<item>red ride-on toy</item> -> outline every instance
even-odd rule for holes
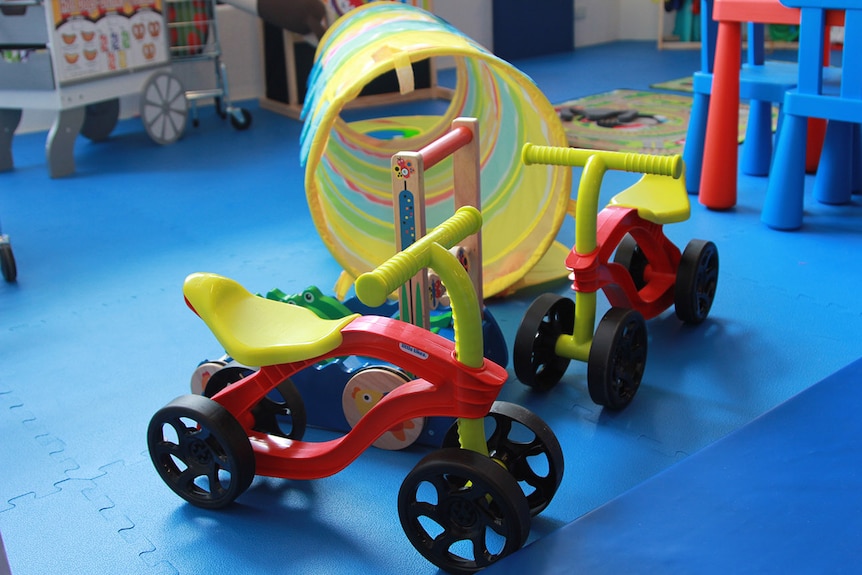
[[[663,156],[528,145],[521,150],[524,163],[583,166],[575,211],[575,245],[565,262],[572,273],[575,301],[549,292],[536,299],[528,309],[517,332],[514,346],[513,366],[519,381],[543,391],[551,388],[562,378],[572,358],[586,362],[589,394],[595,403],[615,410],[629,405],[641,382],[647,358],[647,335],[645,319],[653,318],[674,304],[676,315],[687,324],[699,324],[708,316],[715,295],[719,267],[718,250],[712,241],[691,240],[682,253],[664,234],[663,225],[687,220],[690,208],[683,178],[683,164],[680,156]],[[639,181],[613,197],[608,206],[598,212],[599,191],[604,173],[611,169],[645,174]],[[602,288],[612,306],[596,326],[596,293]]]
[[[227,506],[250,486],[255,475],[295,479],[316,479],[340,472],[389,429],[416,417],[450,416],[458,418],[438,449],[425,456],[407,475],[398,493],[398,512],[403,529],[414,547],[433,564],[452,573],[472,573],[519,549],[527,539],[531,518],[549,505],[563,477],[563,454],[555,435],[541,419],[524,408],[495,400],[508,375],[505,369],[483,357],[482,312],[470,276],[449,249],[481,228],[481,214],[473,207],[461,207],[454,216],[374,270],[359,277],[354,288],[360,300],[376,308],[423,267],[432,267],[448,290],[454,321],[454,342],[415,325],[387,317],[354,314],[337,320],[321,319],[311,310],[257,297],[232,280],[211,274],[192,274],[183,287],[189,306],[204,320],[226,352],[241,364],[261,367],[210,397],[185,394],[155,413],[148,428],[148,448],[156,470],[170,488],[193,505],[213,509]],[[379,359],[401,369],[409,380],[380,399],[343,437],[315,443],[268,432],[270,427],[258,423],[256,407],[280,384],[299,371],[327,359],[353,355]]]

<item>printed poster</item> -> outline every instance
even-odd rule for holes
[[[139,0],[134,3],[123,0],[52,0],[54,23],[53,37],[55,72],[59,83],[101,76],[168,62],[170,56],[166,38],[167,30],[162,8],[162,0]]]

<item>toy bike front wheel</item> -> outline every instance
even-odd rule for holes
[[[402,527],[413,546],[428,560],[446,572],[458,574],[474,573],[519,549],[527,539],[530,527],[530,514],[527,500],[514,478],[501,466],[490,458],[470,450],[455,448],[445,448],[433,452],[422,459],[404,480],[398,495],[398,512]]]
[[[552,430],[540,417],[524,407],[508,402],[496,401],[485,419],[486,440],[490,457],[503,465],[521,486],[527,498],[531,516],[536,516],[547,507],[553,498],[562,480],[564,468],[564,458],[561,446]],[[446,433],[441,447],[460,447],[457,421]]]
[[[524,316],[516,334],[513,353],[513,365],[516,376],[523,383],[539,390],[548,390],[557,384],[564,374],[570,362],[570,358],[558,356],[555,352],[556,341],[562,334],[573,334],[575,318],[575,308],[573,300],[550,293],[546,293],[537,298],[530,306]]]
[[[690,324],[698,324],[703,322],[709,314],[715,296],[718,278],[719,266],[718,250],[713,242],[702,240],[691,240],[687,245],[682,255],[677,272],[674,295],[675,311],[678,317],[684,322]]]
[[[594,335],[589,354],[587,379],[590,396],[595,403],[615,410],[623,409],[631,402],[639,387],[645,368],[647,353],[647,331],[644,317],[635,310],[613,307],[602,318]]]
[[[151,419],[147,434],[148,449],[155,468],[167,485],[182,498],[199,507],[213,509],[225,507],[248,488],[255,476],[255,461],[252,448],[242,427],[226,409],[216,402],[203,396],[185,395],[177,398],[161,409]]]

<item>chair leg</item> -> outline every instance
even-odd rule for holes
[[[766,225],[772,228],[782,230],[796,230],[802,225],[803,211],[805,167],[804,163],[807,131],[807,118],[785,114],[780,137],[776,147],[774,164],[768,182],[761,218]]]
[[[850,202],[853,172],[853,124],[834,120],[830,120],[827,125],[825,138],[815,179],[813,195],[819,202],[829,204],[842,204]]]
[[[853,173],[852,192],[856,194],[862,194],[862,124],[855,124],[853,128],[853,147],[854,153],[853,158],[856,160],[852,162],[853,168]]]
[[[709,100],[709,94],[695,93],[692,105],[683,153],[683,158],[686,171],[686,187],[689,194],[698,194],[701,176]]]
[[[749,114],[747,123],[745,140],[743,144],[740,165],[742,173],[755,176],[768,176],[772,153],[772,106],[771,102],[752,100],[749,105]]]

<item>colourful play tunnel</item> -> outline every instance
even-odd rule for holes
[[[571,191],[571,170],[556,166],[524,166],[519,157],[524,142],[555,146],[567,146],[565,133],[552,105],[528,77],[438,17],[419,8],[400,3],[374,2],[347,13],[330,28],[318,47],[303,110],[304,121],[301,150],[307,198],[315,226],[330,252],[346,272],[336,290],[342,296],[354,277],[379,265],[394,253],[394,231],[390,179],[390,156],[400,151],[420,149],[446,132],[456,117],[478,117],[481,141],[481,177],[483,225],[483,268],[485,297],[497,295],[525,282],[551,247],[565,215]],[[454,57],[458,83],[444,116],[392,117],[348,123],[341,118],[342,109],[357,98],[365,85],[380,75],[395,70],[403,93],[412,90],[412,64],[434,57]],[[429,229],[453,214],[452,158],[426,173],[426,215]],[[552,276],[562,277],[564,256],[554,256]],[[539,281],[550,279],[545,271]]]

